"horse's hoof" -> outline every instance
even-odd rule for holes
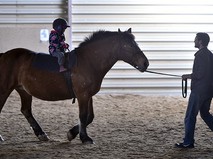
[[[83,139],[82,137],[81,140],[83,144],[94,144],[93,140],[91,138],[87,136],[87,137]]]
[[[4,141],[3,137],[0,135],[0,143]]]
[[[38,135],[38,139],[41,141],[49,141],[49,136],[48,138],[47,134],[41,134],[43,135]]]
[[[96,144],[91,140],[87,141],[81,142],[84,144]]]
[[[69,130],[67,133],[67,137],[69,141],[73,140],[75,138]]]

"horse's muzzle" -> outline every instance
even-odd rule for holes
[[[149,61],[147,60],[145,61],[143,66],[136,66],[135,68],[142,72],[145,72],[147,69],[149,65]]]

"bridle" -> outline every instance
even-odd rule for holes
[[[169,76],[181,78],[182,80],[182,94],[183,98],[186,98],[187,96],[187,79],[182,79],[182,76],[178,75],[171,74],[158,72],[147,70],[145,72],[156,74]]]

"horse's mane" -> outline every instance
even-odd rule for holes
[[[123,32],[114,32],[102,30],[98,30],[100,31],[95,32],[88,37],[85,38],[83,42],[79,44],[79,47],[85,46],[87,44],[91,42],[93,42],[97,40],[103,39],[105,36],[105,38],[108,37],[115,35],[121,34],[126,36],[130,36],[128,38],[134,39],[134,35],[128,33],[127,31]]]
[[[3,54],[4,53],[0,53],[0,58]]]
[[[112,32],[103,30],[98,30],[100,31],[95,32],[88,37],[86,37],[82,43],[80,43],[79,47],[83,46],[89,43],[103,38],[104,37],[108,37],[113,35],[117,33],[116,32]]]

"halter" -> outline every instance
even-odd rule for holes
[[[183,98],[186,98],[187,96],[187,79],[182,79],[182,94]],[[156,74],[169,76],[182,78],[182,76],[178,75],[164,73],[152,71],[146,70],[145,72]]]

